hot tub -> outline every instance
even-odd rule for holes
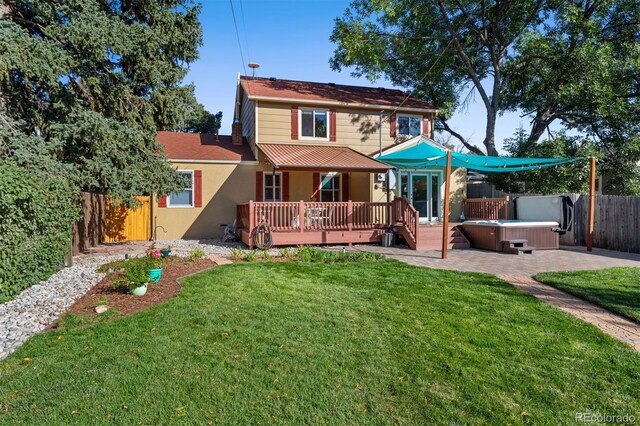
[[[463,230],[471,245],[474,248],[496,251],[502,251],[502,242],[508,240],[527,240],[527,245],[534,247],[539,250],[559,249],[559,223],[552,221],[501,220],[470,220],[462,223]]]

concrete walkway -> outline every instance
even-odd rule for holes
[[[493,274],[541,300],[551,304],[568,313],[595,326],[607,334],[628,344],[640,353],[640,325],[567,293],[534,280],[532,276],[542,272],[603,269],[613,267],[640,267],[640,255],[597,249],[590,253],[583,248],[565,247],[560,250],[537,251],[534,255],[512,255],[480,250],[450,250],[447,261],[440,259],[441,251],[414,251],[403,248],[386,248],[378,246],[358,246],[359,250],[375,252],[412,265],[434,268],[474,272],[484,272]]]

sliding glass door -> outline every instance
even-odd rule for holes
[[[419,213],[421,222],[440,221],[440,213],[442,173],[438,171],[418,171],[416,172],[401,172],[401,195],[407,198],[407,199]]]

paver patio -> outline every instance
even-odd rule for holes
[[[531,277],[542,272],[601,269],[615,267],[640,267],[640,255],[599,249],[588,252],[582,247],[563,247],[559,250],[538,251],[532,255],[513,255],[481,250],[450,250],[447,260],[440,259],[441,251],[414,251],[398,247],[388,247],[372,246],[357,246],[358,249],[383,254],[387,257],[413,265],[433,268],[475,272],[484,272],[493,274],[541,300],[554,305],[560,309],[597,327],[604,332],[628,344],[640,353],[640,325],[588,302],[550,286],[540,283]]]

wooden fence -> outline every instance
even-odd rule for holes
[[[509,219],[509,197],[503,197],[501,198],[463,198],[463,211],[464,215],[467,220],[486,220]]]
[[[605,195],[596,195],[595,200],[594,234],[593,245],[595,247],[624,252],[640,253],[640,197]],[[588,195],[581,195],[575,203],[575,217],[574,224],[576,228],[575,236],[577,245],[586,245],[585,230],[588,225]]]
[[[76,255],[103,242],[105,230],[106,197],[102,194],[83,192],[81,201],[83,218],[74,225],[73,234],[73,255]]]

